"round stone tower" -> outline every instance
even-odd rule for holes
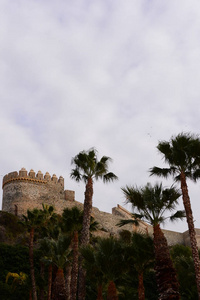
[[[59,202],[65,200],[66,198],[64,190],[64,178],[60,175],[59,180],[55,174],[51,177],[47,171],[44,177],[40,170],[37,174],[31,169],[29,174],[24,167],[18,172],[12,172],[4,176],[3,181],[3,193],[2,210],[18,215],[26,214],[27,209],[42,208],[42,204],[54,205],[52,206],[56,207]]]

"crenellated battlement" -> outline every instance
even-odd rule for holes
[[[3,177],[3,181],[2,186],[3,187],[7,184],[14,181],[26,181],[34,183],[38,183],[45,184],[50,183],[57,184],[63,187],[64,187],[64,179],[61,175],[58,180],[57,175],[53,174],[52,177],[47,171],[44,176],[43,173],[40,171],[37,172],[37,175],[32,168],[28,174],[27,170],[24,168],[22,168],[18,173],[17,171],[9,173]]]
[[[67,201],[73,201],[74,194],[64,190],[64,179],[61,175],[59,178],[54,174],[52,176],[47,172],[43,175],[42,171],[34,172],[33,168],[29,172],[23,167],[18,173],[17,171],[9,173],[3,177],[3,193],[2,210],[13,213],[19,215],[26,214],[27,209],[41,208],[43,203],[59,208],[59,203]]]

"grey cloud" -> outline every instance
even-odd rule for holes
[[[157,152],[156,147],[158,140],[167,140],[174,134],[184,131],[199,132],[199,126],[199,52],[200,47],[199,36],[200,4],[196,1],[124,1],[57,1],[28,1],[20,0],[12,3],[5,1],[0,4],[0,41],[2,46],[0,50],[0,73],[1,91],[0,134],[2,145],[0,152],[1,156],[1,175],[25,167],[29,169],[48,171],[65,177],[66,188],[76,190],[76,199],[83,202],[84,184],[78,185],[69,178],[71,158],[80,151],[95,146],[99,151],[99,155],[110,155],[114,160],[110,167],[119,177],[119,182],[104,186],[100,183],[95,184],[94,205],[109,212],[114,205],[123,204],[123,196],[120,189],[124,184],[133,184],[144,185],[147,181],[156,182],[156,178],[149,178],[148,169],[154,165],[164,164]],[[197,214],[199,185],[191,185],[191,195],[197,227],[200,227]],[[187,230],[186,222],[176,225],[176,230]]]

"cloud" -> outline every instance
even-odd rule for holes
[[[137,1],[72,1],[29,1],[19,0],[13,2],[3,1],[0,5],[0,76],[1,88],[0,93],[1,109],[0,113],[1,161],[1,175],[25,167],[29,170],[33,168],[36,172],[40,170],[64,176],[66,189],[75,189],[77,200],[83,201],[84,185],[73,182],[69,177],[71,167],[70,160],[81,150],[96,146],[100,156],[105,155],[111,156],[114,160],[110,167],[119,177],[119,181],[105,186],[100,183],[95,183],[94,205],[103,210],[111,212],[112,207],[123,203],[123,197],[120,188],[127,184],[144,185],[147,181],[156,182],[156,178],[149,178],[148,169],[154,165],[164,164],[155,147],[159,140],[168,140],[173,135],[183,131],[199,132],[199,81],[200,59],[199,22],[200,4],[196,1]],[[197,216],[199,185],[190,185],[196,223],[200,227]],[[186,222],[172,227],[168,224],[169,228],[184,231],[187,227]]]

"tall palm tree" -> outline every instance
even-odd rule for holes
[[[92,208],[93,190],[93,181],[101,179],[106,183],[117,179],[117,176],[113,173],[108,171],[108,165],[111,160],[111,157],[104,156],[98,161],[97,155],[97,151],[93,148],[87,151],[83,151],[78,154],[72,159],[72,163],[75,167],[71,172],[70,176],[78,182],[82,180],[86,185],[85,190],[85,194],[83,216],[83,225],[81,233],[80,242],[81,245],[84,246],[88,244],[90,235],[89,236],[90,220]],[[85,300],[85,276],[84,271],[80,265],[79,274],[79,291],[78,300]]]
[[[62,227],[63,231],[70,233],[72,237],[71,246],[73,254],[72,266],[71,275],[71,281],[70,288],[71,300],[76,300],[77,294],[78,271],[78,262],[79,254],[78,250],[79,246],[79,233],[82,228],[83,214],[83,212],[76,207],[74,207],[71,209],[65,208],[62,215]]]
[[[89,232],[91,212],[92,208],[93,188],[93,181],[96,180],[102,179],[104,183],[116,180],[117,176],[113,173],[108,171],[108,165],[111,160],[111,157],[103,156],[98,162],[97,155],[97,151],[93,148],[86,151],[82,151],[72,159],[72,163],[75,167],[71,172],[70,176],[78,182],[82,180],[86,183],[85,192],[84,206],[83,221],[83,226],[81,234],[81,245],[83,246],[89,244]]]
[[[162,184],[156,184],[153,186],[148,183],[147,185],[141,188],[133,187],[133,186],[122,188],[122,190],[126,198],[127,203],[132,203],[133,212],[135,209],[137,213],[133,213],[133,217],[137,219],[141,219],[153,226],[154,236],[155,267],[158,288],[160,296],[159,300],[160,299],[180,299],[178,288],[179,286],[176,275],[176,273],[171,260],[168,246],[167,241],[159,225],[164,222],[168,218],[172,221],[184,217],[183,211],[178,211],[174,214],[169,217],[165,216],[165,213],[174,210],[180,196],[178,190],[172,187],[167,189],[163,189]],[[128,223],[135,223],[135,220],[122,220],[119,225],[122,226]]]
[[[72,209],[66,208],[64,209],[61,220],[60,225],[62,232],[70,236],[71,238],[71,243],[70,247],[72,250],[72,259],[71,280],[70,277],[67,279],[70,279],[68,283],[70,286],[69,291],[70,289],[70,294],[71,300],[76,300],[77,295],[77,286],[78,272],[79,262],[78,264],[79,256],[79,235],[81,231],[82,227],[83,219],[83,211],[78,208],[78,207],[75,206],[71,208]],[[95,221],[93,217],[91,217],[90,226],[90,232],[98,230],[97,229],[98,223]]]
[[[175,181],[180,181],[181,185],[182,195],[188,225],[193,258],[195,267],[195,273],[196,279],[199,298],[200,300],[200,263],[196,238],[192,211],[189,194],[188,192],[187,179],[191,179],[195,182],[200,176],[200,139],[199,137],[189,133],[181,133],[176,136],[171,138],[169,142],[165,141],[159,142],[157,148],[163,156],[164,160],[169,166],[168,168],[164,168],[154,167],[150,169],[151,175],[155,175],[166,178],[172,176]]]

